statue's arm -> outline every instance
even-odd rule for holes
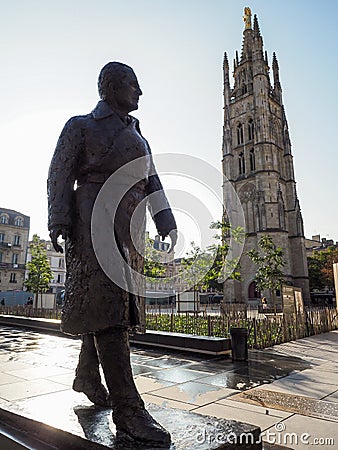
[[[150,157],[150,174],[146,188],[146,194],[148,196],[148,208],[152,218],[154,221],[158,232],[162,239],[169,235],[170,235],[172,242],[171,248],[174,247],[177,240],[177,225],[168,200],[166,196],[161,182],[156,170],[153,160],[149,144],[147,142],[148,150]],[[138,120],[137,119],[136,128],[140,135],[144,138],[141,133]]]
[[[47,184],[48,204],[48,226],[52,242],[56,251],[62,252],[62,248],[58,245],[57,240],[60,235],[66,238],[71,229],[73,209],[74,185],[77,175],[77,170],[79,153],[79,149],[81,145],[80,130],[76,118],[72,118],[66,124],[59,137],[55,151],[50,165]]]
[[[168,200],[163,189],[163,187],[155,168],[153,161],[151,156],[151,174],[149,177],[146,189],[146,193],[148,197],[148,208],[156,226],[158,232],[162,239],[169,235],[172,241],[171,249],[175,246],[177,239],[177,225]]]

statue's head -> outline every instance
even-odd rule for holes
[[[118,62],[110,62],[104,66],[101,71],[98,80],[98,90],[101,99],[107,101],[111,106],[116,107],[121,111],[125,113],[128,113],[138,108],[139,95],[143,95],[138,83],[137,78],[132,68],[125,64]]]

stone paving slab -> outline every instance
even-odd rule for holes
[[[194,409],[195,413],[221,418],[225,418],[233,420],[248,423],[260,427],[262,431],[263,431],[280,422],[280,418],[275,416],[270,416],[250,411],[247,411],[229,406],[223,405],[219,403],[209,403],[211,404]]]
[[[263,406],[259,405],[254,402],[248,402],[247,400],[243,401],[243,397],[240,395],[233,395],[224,399],[218,400],[217,403],[233,408],[242,409],[250,411],[261,414],[278,417],[280,419],[289,417],[293,414],[282,409],[275,409],[270,406]],[[250,392],[249,390],[245,392]]]
[[[337,448],[338,438],[338,426],[336,426],[331,422],[316,418],[308,417],[296,414],[280,422],[277,426],[265,431],[265,438],[273,439],[277,443],[287,446],[295,450],[308,450],[310,449],[333,450]]]
[[[0,398],[10,401],[14,401],[22,399],[59,391],[66,390],[67,388],[66,386],[52,381],[46,380],[41,378],[29,381],[26,380],[4,385],[0,386]]]
[[[330,384],[326,384],[319,382],[314,382],[310,380],[299,380],[287,377],[276,381],[270,385],[258,386],[262,390],[273,390],[277,392],[290,393],[288,394],[300,395],[314,398],[321,399],[333,393],[337,390],[337,386]]]
[[[292,374],[288,376],[288,380],[297,380],[298,383],[305,381],[310,381],[318,384],[318,378],[320,379],[320,383],[327,384],[335,385],[338,390],[338,375],[337,370],[330,370],[326,368],[328,370],[321,370],[320,374],[318,373],[318,369],[308,369],[298,373]]]
[[[157,390],[153,394],[157,396],[173,400],[181,401],[187,403],[198,406],[202,406],[213,402],[238,392],[238,391],[232,389],[219,387],[205,384],[194,381],[183,383]]]

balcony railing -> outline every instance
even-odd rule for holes
[[[8,242],[2,241],[0,241],[0,247],[12,247],[12,244]]]
[[[21,270],[26,268],[26,266],[25,264],[9,263],[0,262],[0,268],[16,269],[20,269]]]

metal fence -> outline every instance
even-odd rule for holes
[[[278,344],[338,329],[338,314],[337,309],[325,307],[326,308],[309,308],[305,310],[303,314],[273,314],[266,317],[257,318],[255,317],[248,317],[246,310],[240,310],[236,312],[235,309],[229,310],[226,314],[216,315],[201,315],[188,313],[182,314],[160,314],[148,313],[146,316],[146,329],[186,333],[206,336],[229,337],[230,327],[246,327],[249,332],[248,343],[250,348],[260,349],[272,346]]]
[[[325,307],[319,308],[307,308],[303,314],[272,314],[265,317],[251,317],[246,308],[241,306],[236,309],[236,305],[231,305],[223,314],[189,313],[182,313],[166,312],[162,313],[146,312],[146,328],[150,330],[177,332],[196,335],[222,337],[227,338],[231,327],[246,327],[249,332],[248,343],[250,348],[260,349],[286,342],[338,329],[338,312],[336,308]],[[13,315],[28,317],[36,317],[52,319],[60,319],[61,309],[39,309],[28,306],[0,306],[0,314]]]

